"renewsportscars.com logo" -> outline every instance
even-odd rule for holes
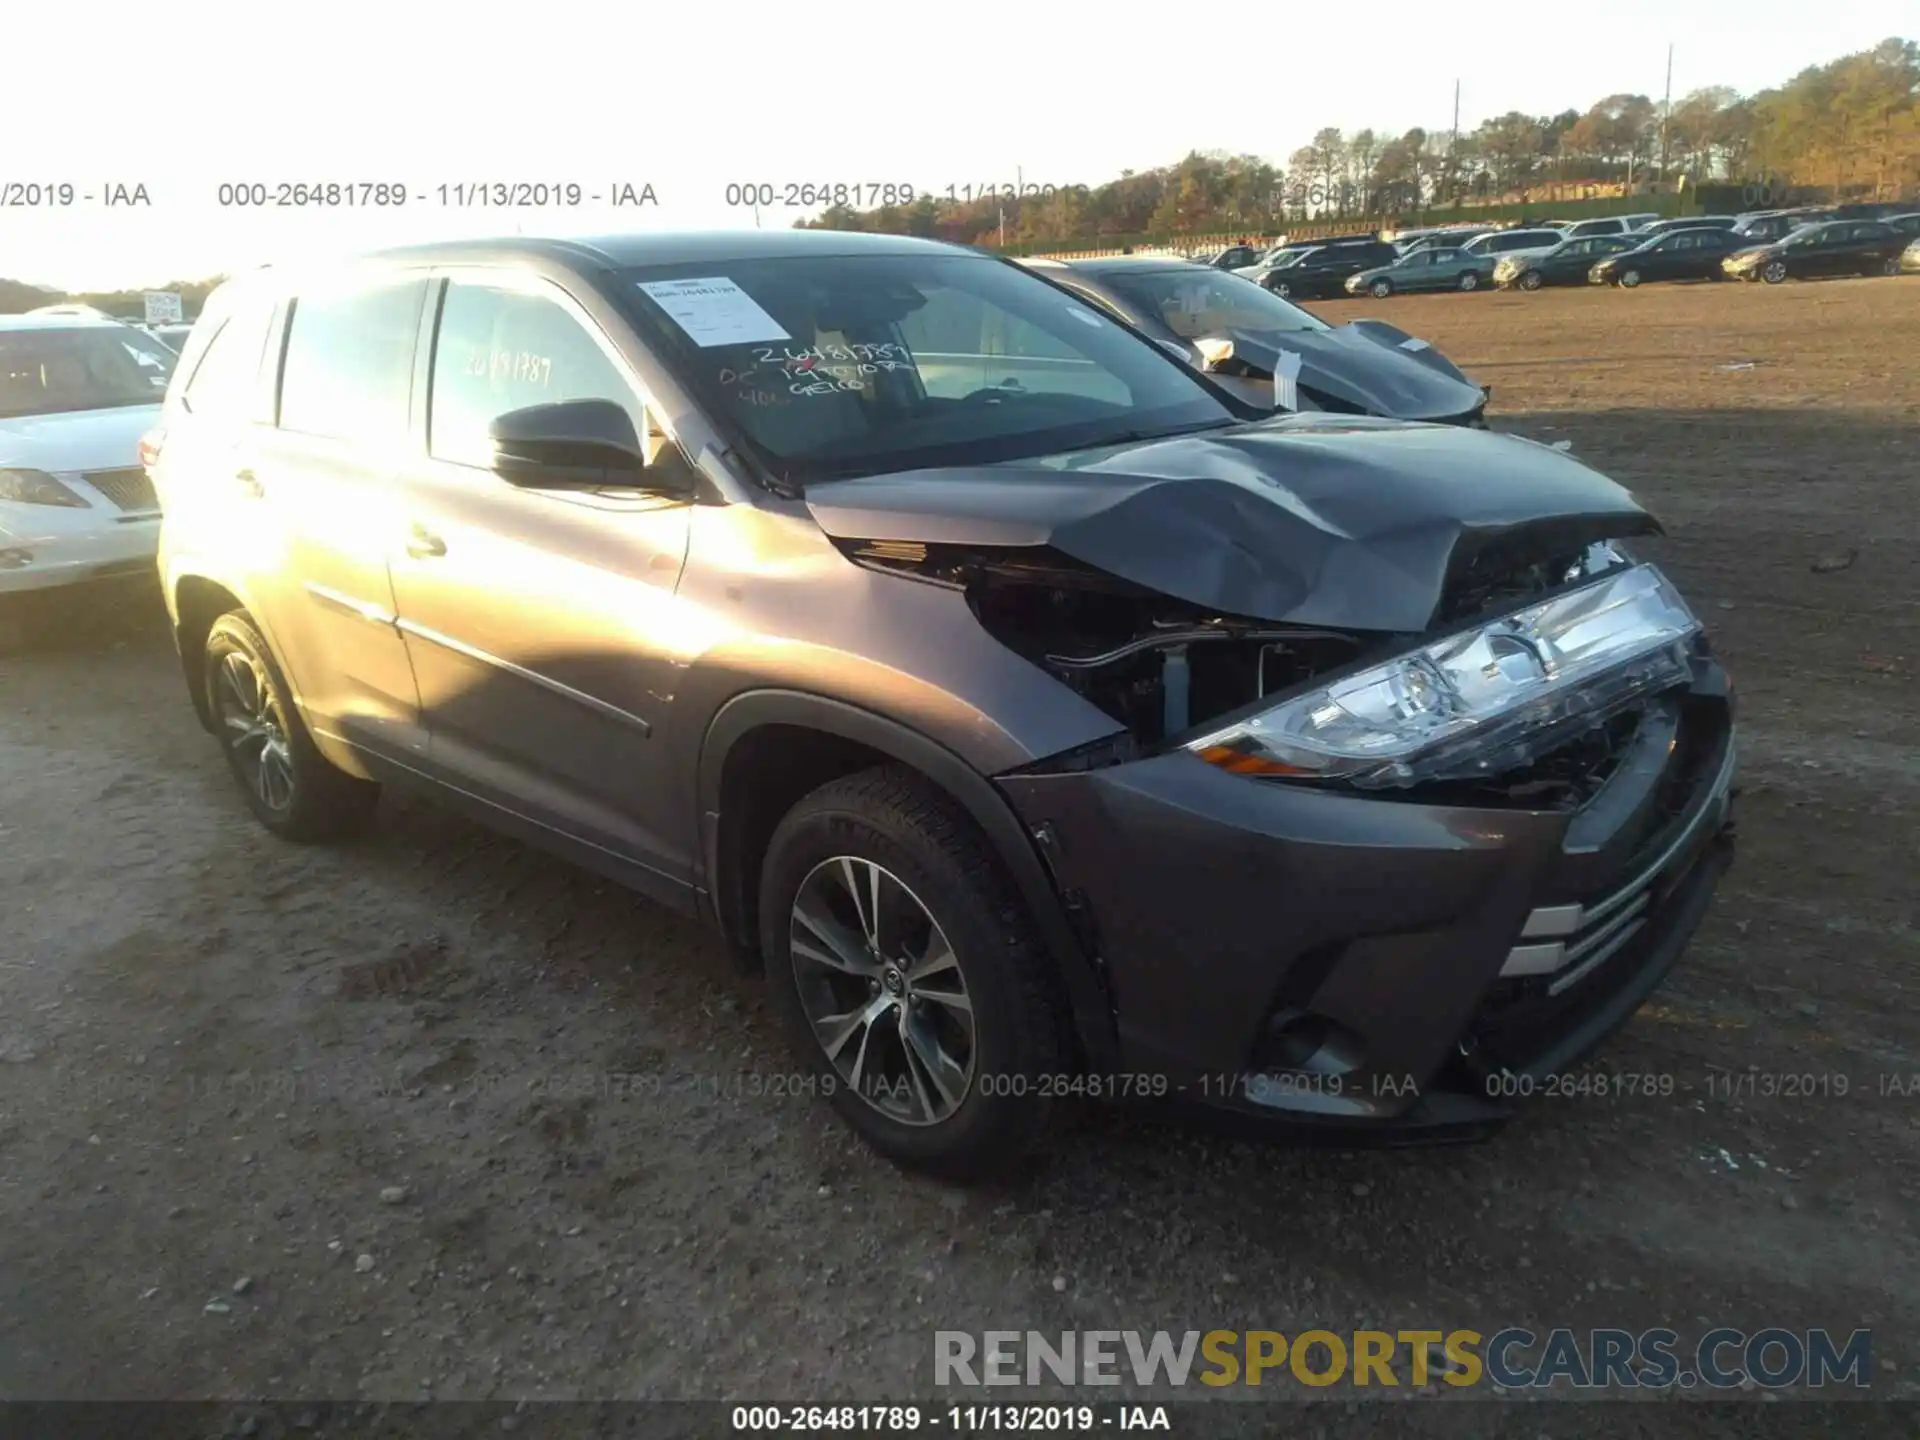
[[[1872,1371],[1870,1330],[1854,1330],[1841,1342],[1826,1330],[1713,1328],[1689,1345],[1673,1329],[1553,1329],[1544,1336],[1511,1326],[1488,1335],[1471,1330],[1252,1331],[1035,1331],[935,1332],[935,1383],[942,1386],[1138,1385],[1258,1386],[1269,1383],[1311,1386],[1493,1385],[1506,1389],[1539,1389],[1561,1384],[1576,1389],[1620,1389],[1869,1386]]]

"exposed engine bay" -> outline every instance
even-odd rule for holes
[[[987,632],[1127,727],[1134,753],[1333,671],[1404,649],[1417,635],[1312,628],[1215,613],[1103,572],[1048,547],[992,547],[873,541],[845,547],[857,562],[962,589],[973,612]],[[1453,782],[1444,798],[1545,808],[1575,808],[1603,783],[1621,746],[1634,733],[1634,713],[1596,716],[1594,725],[1494,781]],[[1629,561],[1609,545],[1520,562],[1496,545],[1484,548],[1450,581],[1436,615],[1433,629],[1453,628],[1579,583]]]

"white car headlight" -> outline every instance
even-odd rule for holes
[[[90,508],[87,501],[59,481],[55,476],[36,469],[0,468],[0,500],[21,504],[74,508]]]
[[[1185,744],[1200,759],[1242,775],[1342,780],[1371,789],[1489,774],[1517,766],[1568,727],[1598,724],[1641,695],[1684,682],[1691,672],[1688,642],[1701,626],[1662,572],[1649,565],[1631,564],[1612,568],[1602,578],[1491,622],[1440,639],[1396,659],[1310,689]]]

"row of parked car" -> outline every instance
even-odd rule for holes
[[[1490,286],[1531,291],[1550,285],[1594,283],[1632,288],[1649,281],[1733,278],[1771,283],[1822,276],[1920,273],[1920,201],[1669,218],[1640,214],[1496,229],[1455,226],[1284,243],[1262,252],[1242,244],[1205,258],[1205,263],[1239,274],[1288,299],[1367,294],[1380,299],[1399,293],[1441,290],[1471,291]]]

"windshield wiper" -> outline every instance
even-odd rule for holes
[[[1245,422],[1231,417],[1225,420],[1205,422],[1159,430],[1138,430],[1125,432],[1115,437],[1105,438],[1074,448],[1079,449],[1103,448],[1107,446],[1151,441],[1231,427]]]

